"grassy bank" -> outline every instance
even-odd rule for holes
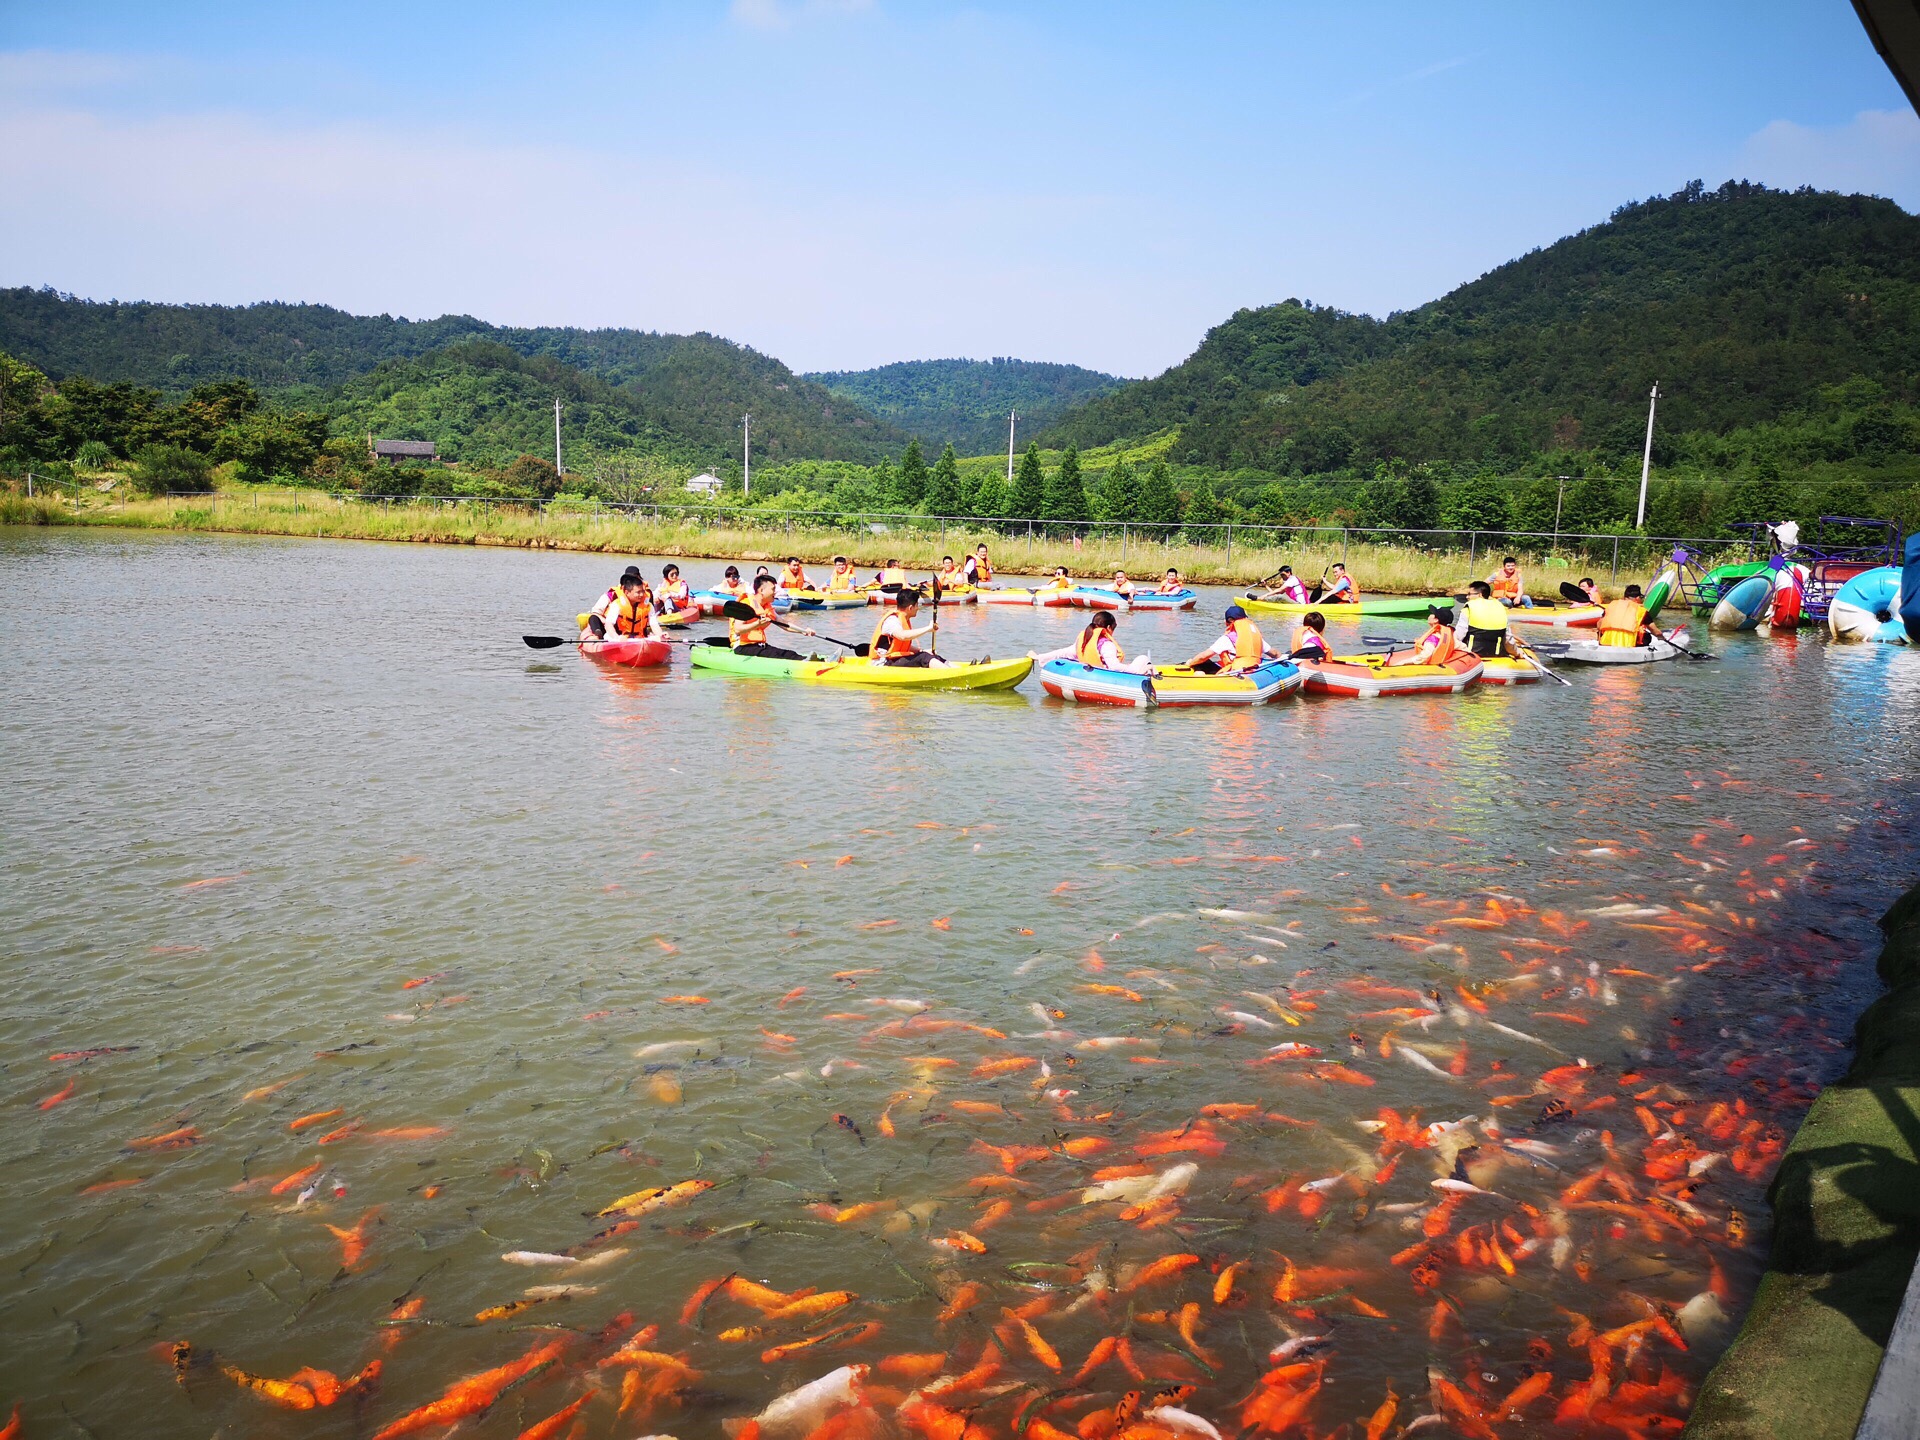
[[[1849,1440],[1856,1432],[1920,1248],[1920,887],[1914,888],[1880,922],[1887,938],[1877,968],[1891,989],[1863,1014],[1855,1029],[1856,1056],[1848,1074],[1818,1097],[1787,1151],[1769,1193],[1775,1223],[1770,1261],[1742,1330],[1704,1384],[1685,1434],[1688,1440]]]
[[[980,541],[989,544],[997,571],[1012,575],[1044,573],[1061,564],[1077,577],[1100,577],[1122,567],[1134,576],[1153,575],[1172,564],[1195,583],[1242,585],[1271,574],[1285,562],[1310,579],[1344,559],[1366,592],[1409,595],[1449,593],[1491,568],[1493,557],[1484,548],[1475,556],[1471,575],[1467,551],[1432,551],[1386,544],[1346,543],[1337,530],[1288,536],[1284,548],[1254,531],[1228,548],[1099,536],[1076,546],[1070,539],[1001,535],[988,526],[885,532],[741,524],[722,518],[637,519],[611,512],[549,510],[457,502],[371,503],[307,491],[238,491],[189,497],[119,501],[0,495],[0,524],[89,525],[423,543],[490,545],[628,555],[646,554],[772,562],[791,553],[818,564],[841,552],[865,569],[898,555],[910,569],[932,570],[944,553],[958,557]],[[1523,553],[1520,558],[1534,573],[1533,590],[1550,592],[1574,570],[1542,568],[1543,555]],[[1619,583],[1646,578],[1623,568]]]

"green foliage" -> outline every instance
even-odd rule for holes
[[[82,468],[92,471],[98,471],[106,468],[115,458],[110,447],[98,440],[89,440],[80,446],[75,456],[75,463]]]
[[[919,440],[916,436],[909,440],[893,483],[893,503],[899,509],[909,511],[917,509],[925,499],[929,475]]]
[[[1455,482],[1442,495],[1441,522],[1445,527],[1458,530],[1503,530],[1509,527],[1509,502],[1507,484],[1493,474],[1477,474]]]
[[[319,456],[327,439],[328,417],[304,412],[251,412],[216,433],[213,448],[215,459],[236,461],[236,479],[251,482],[293,478],[303,474]]]
[[[523,492],[548,497],[555,495],[560,489],[561,477],[553,462],[541,456],[522,453],[506,467],[501,477],[503,483]]]
[[[1031,520],[1043,518],[1046,499],[1046,480],[1037,443],[1030,443],[1020,462],[1004,513],[1008,518]]]
[[[1140,500],[1135,519],[1142,523],[1160,525],[1177,525],[1181,518],[1181,499],[1174,486],[1170,470],[1165,460],[1161,458],[1151,465],[1140,487]]]
[[[1043,489],[1042,518],[1052,521],[1073,523],[1084,522],[1089,518],[1089,508],[1078,450],[1069,443],[1056,470],[1046,478]]]
[[[1137,518],[1141,496],[1141,486],[1133,467],[1123,456],[1108,470],[1099,487],[1095,499],[1094,510],[1096,518],[1104,520],[1130,521]]]
[[[949,441],[944,447],[929,475],[926,487],[925,506],[928,514],[944,516],[958,516],[971,513],[967,506],[967,497],[959,476],[958,463],[954,445]]]
[[[1218,544],[1217,536],[1207,528],[1224,523],[1230,518],[1227,508],[1218,497],[1209,481],[1202,478],[1193,488],[1186,500],[1182,515],[1188,537],[1193,543]]]
[[[980,518],[996,519],[1009,517],[1012,509],[1012,495],[1004,480],[997,473],[989,473],[980,479],[969,500],[969,513]]]
[[[173,492],[209,492],[213,490],[212,465],[206,456],[184,447],[154,444],[143,447],[134,454],[133,483],[146,494]]]
[[[968,454],[1005,453],[1009,412],[1017,411],[1023,428],[1044,430],[1074,406],[1104,394],[1125,383],[1118,378],[1075,366],[996,358],[990,361],[944,360],[899,362],[870,370],[812,374],[804,377],[856,402],[904,431],[949,440]]]

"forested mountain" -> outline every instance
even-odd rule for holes
[[[1811,405],[1822,387],[1869,379],[1896,403],[1920,400],[1920,221],[1889,201],[1804,190],[1790,193],[1734,182],[1708,193],[1697,182],[1674,195],[1623,207],[1609,221],[1511,262],[1429,304],[1379,322],[1293,302],[1239,313],[1210,332],[1192,357],[1162,375],[1096,399],[1063,419],[1051,438],[1087,447],[1180,427],[1173,458],[1188,463],[1310,475],[1397,459],[1502,465],[1554,450],[1637,457],[1649,385],[1662,383],[1661,431],[1727,434]]]
[[[1121,378],[1074,366],[995,357],[991,362],[959,359],[898,362],[870,370],[814,373],[804,377],[824,384],[835,393],[849,397],[904,432],[936,445],[949,441],[965,454],[990,453],[1005,446],[1009,411],[1018,411],[1021,431],[1037,433],[1049,427],[1071,408],[1126,384]]]
[[[774,460],[796,456],[871,462],[902,439],[893,428],[850,401],[749,348],[706,334],[683,336],[631,330],[497,327],[464,315],[426,321],[354,316],[327,306],[265,303],[242,307],[82,301],[42,289],[0,289],[0,349],[38,367],[57,382],[75,374],[106,382],[131,382],[175,397],[207,381],[242,378],[268,394],[291,391],[312,408],[329,408],[334,390],[384,364],[420,357],[462,341],[483,340],[525,357],[545,357],[625,390],[648,425],[673,441],[718,456],[739,453],[741,415],[753,414],[755,448]],[[446,432],[417,438],[456,439]]]

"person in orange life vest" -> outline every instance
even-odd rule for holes
[[[1455,619],[1451,607],[1429,606],[1429,628],[1411,652],[1388,660],[1391,666],[1444,665],[1460,648],[1453,634]]]
[[[1622,599],[1610,602],[1605,606],[1598,623],[1600,645],[1621,648],[1640,646],[1645,643],[1646,613],[1642,600],[1642,591],[1639,585],[1628,585]]]
[[[752,590],[742,582],[740,570],[736,565],[728,565],[725,569],[722,581],[713,587],[716,592],[723,593],[741,600],[751,600]]]
[[[1603,606],[1605,602],[1594,580],[1590,577],[1583,577],[1575,587],[1585,595],[1587,603],[1596,606]]]
[[[946,664],[930,653],[916,648],[915,641],[932,633],[935,626],[916,627],[913,622],[918,610],[919,596],[914,589],[902,589],[896,595],[894,608],[877,625],[870,643],[870,657],[873,663],[921,668]]]
[[[1331,648],[1324,635],[1325,616],[1316,610],[1303,615],[1300,625],[1294,630],[1287,659],[1322,659],[1331,657]]]
[[[1516,557],[1506,556],[1500,567],[1487,577],[1491,598],[1508,607],[1533,608],[1533,603],[1525,592],[1524,579],[1519,570]]]
[[[1230,604],[1225,611],[1225,631],[1221,638],[1188,662],[1189,667],[1202,673],[1243,674],[1263,663],[1271,653],[1266,647],[1260,632],[1239,604]]]
[[[610,589],[591,613],[600,618],[609,637],[622,639],[643,638],[658,633],[654,624],[651,592],[639,569],[630,566],[622,575],[616,589]]]
[[[1045,585],[1036,588],[1042,590],[1065,590],[1072,589],[1074,585],[1065,566],[1057,566]]]
[[[842,555],[835,555],[833,559],[833,570],[824,588],[826,593],[842,593],[851,592],[856,588],[852,571],[847,558]]]
[[[1116,640],[1117,623],[1111,612],[1095,612],[1072,648],[1073,658],[1090,667],[1142,674],[1153,674],[1150,656],[1143,654],[1129,661]]]
[[[950,589],[965,582],[953,558],[949,555],[942,558],[936,575],[944,589]]]
[[[988,547],[985,543],[979,543],[974,552],[967,557],[963,569],[963,579],[979,588],[986,588],[993,578],[993,570],[989,560]]]
[[[1336,562],[1330,567],[1331,582],[1320,595],[1314,598],[1316,603],[1331,604],[1357,604],[1360,599],[1359,591],[1342,563]]]
[[[735,652],[742,655],[785,660],[800,660],[806,658],[795,652],[767,643],[768,630],[774,626],[810,636],[817,635],[815,631],[794,626],[778,618],[774,608],[776,582],[771,575],[756,576],[752,598],[747,602],[756,613],[750,621],[729,617],[729,642]]]
[[[1305,584],[1294,573],[1291,567],[1283,565],[1276,576],[1278,584],[1267,589],[1260,598],[1266,600],[1298,605],[1305,605],[1311,603]]]
[[[889,558],[882,569],[876,573],[874,584],[888,593],[896,594],[909,583],[907,574],[899,558]]]
[[[1128,578],[1124,569],[1116,569],[1113,576],[1112,590],[1123,597],[1131,598],[1134,592],[1134,587]]]
[[[1155,593],[1165,595],[1171,595],[1178,594],[1186,588],[1177,568],[1169,567],[1166,572]]]
[[[801,560],[795,556],[789,556],[786,561],[784,570],[778,579],[778,588],[789,591],[800,590],[804,591],[812,588],[805,573]]]
[[[661,587],[656,593],[656,602],[662,613],[679,613],[694,606],[690,587],[681,577],[680,567],[672,562],[663,566]]]

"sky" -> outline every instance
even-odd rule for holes
[[[1418,305],[1639,198],[1733,178],[1879,194],[1920,212],[1920,125],[1844,0],[1628,0],[1612,4],[1061,0],[712,0],[534,5],[474,1],[291,5],[0,1],[0,285],[45,285],[86,298],[224,303],[311,301],[363,313],[717,333],[807,370],[863,368],[898,360],[1006,355],[1146,376],[1178,362],[1233,311],[1295,297],[1377,316]]]

